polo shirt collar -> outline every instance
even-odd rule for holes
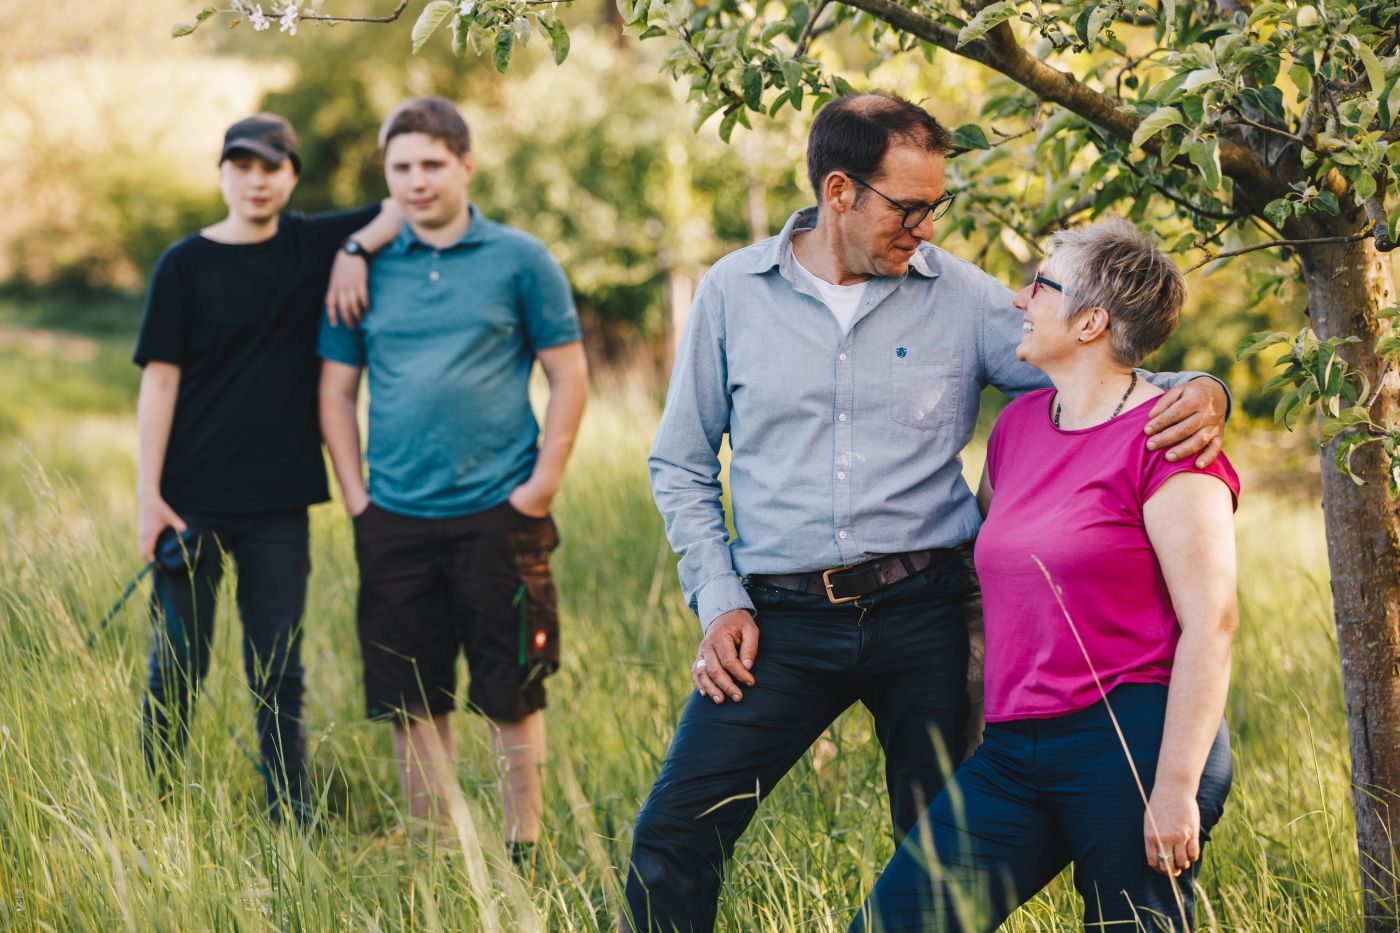
[[[445,252],[487,242],[498,236],[497,225],[483,216],[474,203],[469,203],[470,223],[464,235],[456,242],[446,247],[434,247],[420,239],[408,222],[404,222],[397,237],[392,246],[396,251],[408,253],[416,249],[433,250]]]
[[[748,269],[751,274],[763,274],[776,267],[783,276],[791,281],[794,277],[794,265],[795,261],[792,246],[794,232],[815,228],[819,208],[814,205],[796,211],[788,220],[779,234],[757,245],[753,260]],[[941,274],[937,266],[938,248],[926,242],[921,244],[909,261],[909,270],[925,278],[935,279]]]

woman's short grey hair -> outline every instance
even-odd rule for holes
[[[1131,224],[1115,216],[1085,226],[1058,232],[1050,240],[1055,272],[1065,288],[1062,317],[1067,324],[1097,306],[1109,313],[1109,346],[1114,359],[1127,366],[1135,366],[1164,344],[1176,329],[1186,292],[1185,280],[1177,265]]]

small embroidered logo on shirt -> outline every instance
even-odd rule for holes
[[[895,352],[898,358],[902,358],[906,357],[907,353],[907,349],[903,346],[896,348]]]

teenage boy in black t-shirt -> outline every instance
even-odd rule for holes
[[[225,219],[169,247],[155,270],[134,359],[144,368],[138,401],[139,465],[139,543],[143,560],[150,561],[161,530],[195,528],[208,550],[186,574],[156,572],[150,604],[155,633],[143,714],[143,747],[152,770],[160,777],[185,744],[194,697],[208,668],[222,555],[229,554],[238,570],[237,602],[244,629],[244,664],[253,696],[271,814],[278,819],[287,805],[296,819],[305,820],[309,798],[302,722],[303,670],[300,659],[300,625],[309,570],[307,506],[328,499],[318,428],[316,343],[322,304],[336,251],[363,227],[374,240],[391,238],[403,219],[394,202],[333,214],[280,216],[298,180],[301,165],[294,131],[281,116],[259,114],[235,123],[226,133],[220,164],[220,187],[229,211]],[[365,276],[362,258],[341,260],[351,279]]]

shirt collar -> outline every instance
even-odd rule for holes
[[[470,202],[469,207],[470,222],[467,230],[459,240],[445,248],[434,247],[420,239],[408,222],[404,222],[392,247],[400,252],[409,253],[415,249],[434,250],[442,253],[489,241],[497,236],[496,224],[483,217],[475,204]]]
[[[748,270],[752,274],[764,274],[776,266],[784,277],[791,280],[795,274],[792,244],[795,231],[812,229],[816,224],[819,207],[814,205],[796,211],[788,220],[779,234],[756,245],[754,258]],[[909,262],[909,270],[929,279],[937,278],[940,274],[937,265],[938,248],[922,242]]]

